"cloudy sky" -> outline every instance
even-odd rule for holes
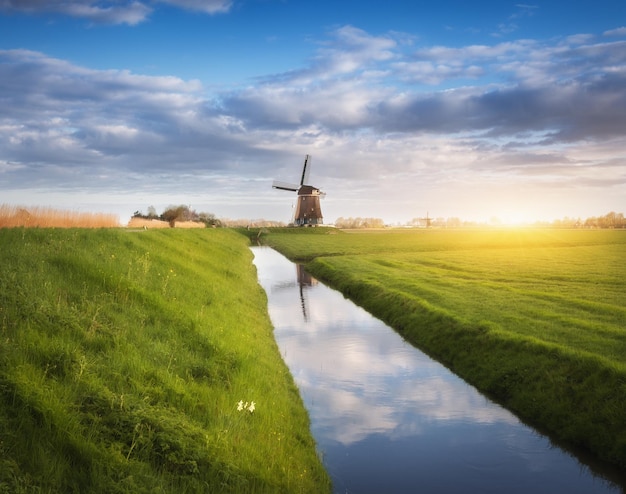
[[[134,211],[180,204],[224,218],[290,220],[295,194],[270,188],[274,179],[297,183],[306,153],[313,155],[310,182],[328,194],[321,204],[327,224],[339,217],[377,217],[389,222],[403,222],[426,215],[484,221],[496,216],[505,221],[586,217],[626,211],[626,3],[622,0],[541,0],[530,3],[493,1],[316,0],[0,0],[0,203],[114,212],[125,222]]]

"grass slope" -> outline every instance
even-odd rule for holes
[[[159,230],[134,232],[117,229],[88,230],[1,229],[0,240],[0,492],[152,493],[231,492],[329,492],[329,479],[317,456],[306,413],[296,388],[274,341],[264,293],[258,284],[245,238],[230,230]],[[237,410],[240,399],[247,408]]]
[[[276,230],[266,235],[265,241],[293,259],[309,261],[307,268],[316,276],[329,283],[399,331],[407,339],[455,371],[459,375],[528,420],[570,444],[585,447],[600,458],[626,468],[626,266],[626,231],[567,231],[545,230],[364,232],[328,234],[332,231],[301,234]]]

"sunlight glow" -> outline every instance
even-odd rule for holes
[[[498,225],[515,227],[527,225],[533,223],[532,217],[531,219],[528,214],[521,212],[505,212],[491,218],[491,224]]]

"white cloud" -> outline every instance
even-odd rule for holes
[[[42,13],[52,13],[65,15],[78,18],[82,18],[98,24],[126,24],[132,26],[145,21],[154,10],[144,1],[127,1],[121,2],[113,0],[66,0],[62,1],[56,0],[3,0],[0,4],[0,10],[9,11],[17,11],[29,14]],[[161,3],[184,9],[210,14],[225,13],[232,8],[232,0],[157,0]]]
[[[621,27],[619,28],[618,28],[606,31],[603,34],[606,36],[616,36],[621,37],[626,36],[626,27]]]
[[[127,5],[119,6],[115,4],[109,6],[103,7],[93,2],[81,2],[75,1],[61,4],[53,10],[75,17],[85,18],[97,23],[135,25],[145,20],[153,10],[141,2],[133,2]]]
[[[18,11],[30,14],[41,13],[56,13],[80,18],[84,18],[97,23],[135,25],[145,20],[152,11],[150,7],[139,1],[121,3],[113,1],[77,0],[58,1],[36,0],[3,0],[0,4],[0,10],[11,11]]]
[[[160,2],[172,5],[180,8],[207,13],[209,14],[224,13],[228,12],[232,8],[233,0],[159,0]]]
[[[392,38],[384,36],[372,36],[360,29],[350,26],[344,26],[334,31],[334,42],[324,43],[317,58],[319,66],[324,71],[317,74],[320,76],[342,74],[361,70],[372,62],[386,61],[395,57],[394,50],[396,43]]]

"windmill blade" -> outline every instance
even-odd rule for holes
[[[309,182],[308,181],[310,169],[310,163],[312,158],[311,155],[306,154],[304,164],[301,180],[300,185],[304,185]]]
[[[300,186],[283,182],[278,181],[274,181],[272,185],[273,188],[278,189],[290,191],[297,192]]]

